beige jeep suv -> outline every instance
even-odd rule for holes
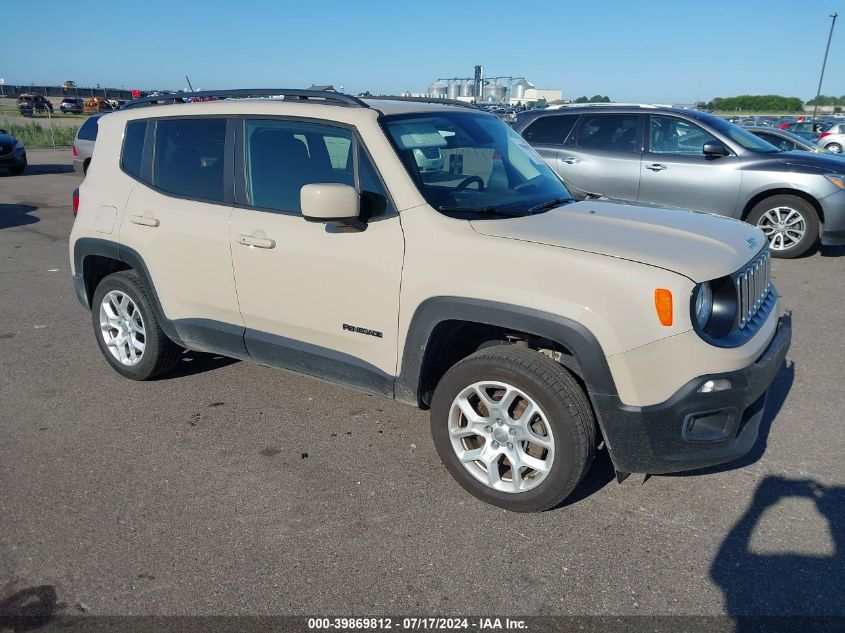
[[[78,192],[78,210],[69,244],[77,298],[91,311],[95,338],[107,362],[123,376],[142,381],[168,372],[186,348],[230,356],[315,376],[430,410],[432,434],[443,463],[466,490],[485,501],[516,511],[539,511],[559,504],[583,479],[599,446],[606,447],[618,473],[664,473],[721,463],[744,455],[755,442],[768,388],[785,357],[791,338],[789,319],[778,315],[778,297],[769,279],[769,252],[764,234],[745,223],[708,214],[625,205],[592,199],[576,202],[559,179],[524,140],[494,116],[472,108],[405,100],[364,100],[333,93],[273,90],[213,93],[230,99],[149,106],[144,100],[100,120],[98,140],[87,176]],[[437,154],[437,169],[418,158]]]

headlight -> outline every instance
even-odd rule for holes
[[[709,281],[699,285],[695,294],[694,301],[694,306],[693,313],[700,329],[705,329],[709,321],[713,311],[713,295]]]
[[[845,189],[845,176],[841,175],[837,175],[825,175],[826,180],[827,179],[836,186],[841,189]]]

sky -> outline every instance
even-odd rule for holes
[[[184,89],[186,73],[195,89],[308,87],[312,84],[331,84],[350,93],[396,94],[403,91],[424,92],[427,84],[440,77],[471,76],[475,64],[484,65],[485,75],[525,76],[539,88],[561,88],[565,99],[600,94],[617,101],[683,103],[742,94],[778,94],[809,99],[815,95],[833,10],[839,12],[821,94],[845,96],[845,0],[591,0],[506,0],[356,0],[338,1],[310,0],[88,0],[78,6],[57,0],[5,3],[2,18],[6,25],[0,57],[0,75],[8,83],[58,84],[71,79],[81,86],[96,85],[145,89]]]

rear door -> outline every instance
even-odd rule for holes
[[[590,113],[582,114],[577,126],[558,155],[555,167],[558,174],[567,182],[582,190],[625,200],[637,200],[640,175],[640,162],[642,151],[642,116],[635,113]]]
[[[711,212],[731,216],[735,213],[741,182],[741,160],[736,154],[720,157],[706,156],[702,150],[704,143],[721,141],[699,126],[687,120],[670,115],[650,114],[646,152],[643,154],[639,196],[639,201],[686,209]]]
[[[234,354],[242,344],[243,325],[236,297],[229,242],[229,222],[232,210],[231,150],[227,151],[227,119],[216,117],[180,117],[128,123],[124,138],[122,170],[137,180],[128,199],[120,227],[121,248],[131,248],[141,256],[153,283],[166,318],[175,322],[178,332],[192,343],[194,334],[211,330],[227,334],[234,351],[224,345],[218,350]],[[128,149],[138,134],[144,134],[144,154],[138,174],[137,160],[130,160]],[[192,348],[212,349],[198,341]],[[133,129],[145,125],[145,131]]]
[[[550,167],[561,175],[558,165],[561,152],[578,119],[579,114],[552,114],[535,118],[521,133],[526,140],[540,155]]]

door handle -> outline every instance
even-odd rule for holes
[[[130,222],[140,225],[144,226],[153,227],[157,227],[160,225],[160,221],[150,215],[131,215],[130,218]]]
[[[267,238],[244,234],[237,235],[237,242],[242,245],[249,246],[253,246],[258,248],[271,249],[275,247],[276,243],[274,240]]]
[[[569,156],[560,160],[560,161],[571,165],[580,162],[578,159],[572,156]]]
[[[655,164],[648,165],[646,168],[654,172],[657,172],[662,171],[668,169],[665,165],[657,163],[653,163]]]

